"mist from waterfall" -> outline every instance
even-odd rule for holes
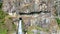
[[[19,20],[18,30],[18,34],[22,34],[22,20]]]

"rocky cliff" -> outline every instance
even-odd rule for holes
[[[60,33],[59,28],[57,22],[55,18],[55,14],[56,10],[54,6],[56,1],[57,0],[3,0],[3,5],[2,9],[10,15],[14,15],[19,18],[20,16],[23,20],[24,26],[23,30],[24,28],[24,32],[25,31],[27,32],[23,34],[25,34],[27,33],[28,34],[60,34],[59,31]],[[33,13],[33,14],[32,15],[32,13]],[[21,14],[22,14],[22,15],[21,16]]]

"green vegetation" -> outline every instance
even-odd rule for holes
[[[27,30],[27,32],[28,34],[32,34],[34,33],[30,30]]]
[[[58,24],[60,27],[60,19],[58,18],[56,18]]]
[[[0,30],[0,34],[6,34],[7,33],[7,29],[6,28],[2,28],[1,26]]]
[[[2,3],[0,1],[0,8],[2,8]]]
[[[8,14],[4,12],[3,12],[1,8],[0,11],[0,19],[2,19]]]
[[[7,14],[5,13],[0,9],[0,34],[6,34],[7,32],[7,28],[6,30],[4,22],[5,20],[4,19]]]
[[[9,27],[11,26],[12,29],[11,30],[14,31],[15,31],[16,27],[16,25],[12,23],[13,24],[11,24],[12,18],[10,17],[6,17],[9,16],[7,13],[2,10],[2,3],[0,3],[0,34],[6,34],[10,32],[10,28]],[[9,25],[9,24],[10,24],[10,25]]]
[[[22,20],[22,31],[24,32],[25,31],[24,28],[24,22]]]
[[[16,30],[16,25],[12,23],[12,17],[6,17],[9,16],[6,12],[2,11],[2,9],[0,9],[0,34],[5,34],[9,32],[7,31],[11,29],[9,27],[13,28],[12,29],[11,28],[12,32]]]
[[[14,24],[12,24],[12,28],[14,29],[11,30],[15,31],[16,29],[16,25]]]
[[[0,34],[7,34],[7,28],[6,30],[4,22],[5,20],[4,19],[7,14],[3,12],[1,8],[2,8],[2,3],[0,3]]]
[[[33,33],[35,32],[31,31],[35,29],[35,26],[29,26],[27,32],[27,34],[35,34]]]
[[[37,26],[29,26],[29,27],[27,31],[28,34],[34,34],[33,30],[40,30],[38,31],[42,30],[42,28]],[[40,32],[37,32],[37,34],[40,34]]]

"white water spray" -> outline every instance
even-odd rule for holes
[[[20,17],[18,27],[18,34],[22,34],[22,19]]]

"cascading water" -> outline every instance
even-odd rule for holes
[[[19,18],[18,30],[18,34],[22,34],[22,20],[23,19]]]

